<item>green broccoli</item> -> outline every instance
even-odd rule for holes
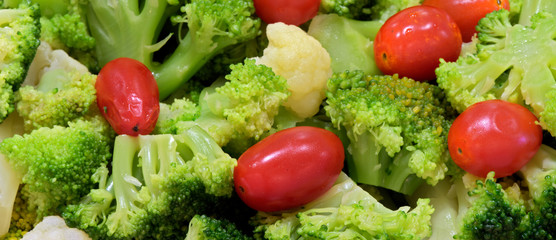
[[[73,57],[77,59],[88,67],[91,71],[96,72],[100,69],[94,55],[95,39],[90,35],[84,13],[86,5],[83,1],[75,0],[56,0],[51,1],[31,0],[30,2],[37,4],[39,7],[41,15],[40,20],[40,40],[46,42],[55,49],[61,49],[67,52]],[[18,0],[10,0],[5,2],[7,6],[16,6],[20,3],[26,1]]]
[[[259,212],[252,220],[252,224],[256,225],[255,236],[259,239],[367,239],[425,239],[431,234],[431,226],[430,217],[434,210],[429,203],[429,199],[420,199],[412,210],[409,206],[403,206],[394,211],[383,205],[346,175],[342,173],[333,187],[320,197],[295,211],[278,213],[269,213]]]
[[[334,14],[351,19],[357,19],[359,20],[364,19],[370,19],[371,12],[371,8],[375,2],[371,0],[322,0],[320,12],[326,14]]]
[[[528,215],[529,220],[531,227],[523,233],[523,239],[553,239],[556,235],[556,150],[546,145],[541,145],[540,149],[530,162],[518,172],[523,177],[528,188],[529,193],[533,203],[532,209]]]
[[[30,131],[42,127],[52,127],[56,125],[65,127],[70,122],[88,115],[92,116],[99,113],[96,104],[96,91],[95,87],[96,75],[89,73],[88,68],[72,58],[64,51],[59,49],[55,50],[50,49],[46,43],[42,43],[32,64],[27,77],[29,82],[38,82],[35,87],[34,84],[22,86],[16,94],[16,105],[17,113],[23,118],[26,131]]]
[[[195,215],[191,220],[189,224],[187,236],[186,236],[185,240],[248,240],[253,238],[242,232],[236,228],[236,227],[232,222],[225,220],[213,218],[205,215]]]
[[[391,16],[403,9],[421,4],[422,0],[323,0],[321,3],[321,13],[334,14],[352,19],[363,20],[379,20],[383,22],[387,20]]]
[[[290,94],[287,88],[287,81],[282,77],[275,74],[270,67],[258,64],[252,59],[247,59],[242,63],[230,65],[231,71],[226,77],[226,81],[218,82],[206,88],[201,92],[198,104],[186,99],[179,99],[170,105],[162,104],[157,129],[161,133],[179,133],[183,128],[187,129],[192,125],[197,125],[208,131],[220,146],[225,146],[231,144],[239,144],[243,146],[237,146],[238,151],[245,150],[248,145],[253,144],[274,129],[278,121],[274,121],[280,116],[286,116],[288,111],[280,107]],[[287,122],[286,119],[279,122]]]
[[[500,99],[524,105],[530,109],[539,118],[541,126],[553,134],[556,134],[556,92],[556,84],[553,66],[556,59],[556,41],[553,37],[556,33],[556,12],[551,13],[541,12],[531,17],[531,27],[518,24],[512,25],[509,18],[509,11],[501,10],[489,14],[478,22],[478,35],[477,52],[460,57],[456,62],[446,62],[442,60],[436,71],[438,85],[445,91],[448,100],[457,111],[461,112],[469,106],[477,102],[492,99]],[[555,1],[550,1],[555,5]]]
[[[467,174],[462,178],[448,178],[440,182],[434,187],[426,185],[419,189],[413,197],[429,198],[436,211],[432,216],[432,232],[431,239],[463,239],[467,240],[496,239],[528,239],[522,237],[523,232],[534,230],[528,221],[525,199],[517,182],[501,179],[494,179],[493,171],[487,178],[481,179]]]
[[[373,42],[375,37],[383,23],[382,21],[364,21],[351,19],[334,14],[320,14],[313,18],[308,29],[308,34],[317,39],[328,52],[331,58],[331,66],[333,72],[342,72],[348,70],[360,70],[368,74],[376,75],[381,73],[375,62],[374,55]]]
[[[22,4],[15,8],[6,8],[2,2],[0,2],[1,7],[0,12],[0,40],[0,123],[15,109],[14,92],[18,90],[21,84],[25,79],[28,68],[34,57],[40,42],[39,38],[40,34],[40,26],[39,19],[40,13],[37,5],[32,5]]]
[[[37,221],[45,216],[60,213],[60,208],[68,204],[76,203],[92,189],[97,185],[92,177],[98,169],[107,164],[111,156],[112,139],[114,134],[107,122],[99,116],[88,120],[80,120],[69,123],[68,127],[55,126],[51,128],[43,127],[23,135],[14,135],[13,137],[4,139],[0,144],[0,150],[6,157],[15,170],[22,175],[22,193],[27,199],[29,207],[37,212]]]
[[[197,0],[180,2],[163,0],[133,1],[117,1],[107,5],[105,1],[91,0],[88,6],[87,16],[91,33],[96,40],[96,55],[101,66],[118,57],[129,57],[141,61],[153,72],[158,83],[161,99],[164,99],[188,80],[210,59],[228,47],[253,39],[260,34],[261,21],[254,16],[254,9],[253,2],[248,0]],[[178,38],[178,44],[171,53],[161,53],[160,49],[173,38]],[[175,31],[167,36],[160,36],[162,29],[170,21],[178,24]],[[165,55],[156,57],[162,62],[155,61],[155,55],[159,54]]]
[[[359,71],[347,71],[342,73],[336,73],[329,81],[325,111],[337,129],[345,128],[349,141],[348,151],[352,157],[347,160],[348,174],[357,182],[382,187],[406,194],[411,194],[419,185],[425,181],[432,185],[443,179],[448,169],[448,162],[451,161],[447,147],[447,135],[455,114],[451,109],[449,104],[444,98],[443,92],[435,85],[406,78],[400,78],[396,75],[366,75]]]
[[[220,148],[207,132],[196,125],[179,134],[145,135],[137,137],[122,135],[116,136],[111,174],[106,168],[100,179],[99,189],[93,189],[82,203],[68,206],[62,215],[71,227],[76,227],[84,230],[94,239],[182,239],[186,236],[189,220],[197,214],[205,214],[217,209],[217,205],[229,199],[233,191],[233,169],[237,162]]]
[[[23,193],[19,187],[20,192],[18,190],[15,200],[12,204],[13,204],[13,209],[11,213],[6,215],[11,216],[11,218],[7,223],[9,227],[8,231],[4,234],[0,233],[0,239],[7,240],[15,240],[20,239],[28,232],[32,230],[37,223],[37,214],[33,209],[29,208],[28,201],[28,196]]]

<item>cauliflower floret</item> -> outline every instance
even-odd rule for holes
[[[302,118],[307,118],[316,114],[325,96],[326,84],[328,79],[332,74],[331,63],[331,59],[328,53],[317,40],[298,27],[293,25],[287,25],[283,23],[274,23],[267,26],[266,32],[269,42],[268,47],[264,50],[263,54],[260,58],[256,58],[257,64],[262,64],[271,67],[275,73],[287,79],[289,89],[291,94],[284,106]]]
[[[74,228],[69,228],[66,224],[63,218],[56,216],[47,216],[38,224],[34,228],[34,229],[23,236],[22,240],[90,240],[91,238],[84,232],[78,229]]]

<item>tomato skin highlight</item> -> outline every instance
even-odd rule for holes
[[[542,127],[536,123],[538,119],[527,109],[520,105],[500,100],[489,100],[477,103],[469,107],[456,118],[451,127],[448,134],[448,145],[450,154],[455,163],[466,171],[479,177],[486,177],[490,171],[494,171],[496,178],[512,175],[524,166],[535,154],[542,143]]]
[[[159,93],[157,84],[152,73],[145,65],[138,61],[130,58],[118,58],[111,61],[104,66],[99,73],[95,85],[97,92],[97,104],[101,113],[114,129],[117,134],[125,134],[133,136],[150,134],[154,128],[158,119],[160,109],[159,104]]]
[[[476,32],[476,26],[479,20],[489,13],[495,11],[503,9],[510,10],[510,5],[508,0],[426,0],[421,4],[436,7],[443,9],[452,17],[457,24],[461,32],[463,42],[470,42],[473,36]]]
[[[250,207],[259,211],[271,212],[290,209],[301,206],[315,199],[326,192],[334,183],[342,170],[344,162],[344,149],[341,141],[335,134],[327,130],[315,127],[301,126],[282,130],[265,138],[251,147],[240,156],[234,172],[235,189],[241,199]]]
[[[433,7],[420,5],[404,9],[388,19],[380,29],[375,38],[374,43],[374,55],[375,61],[378,67],[384,74],[389,75],[397,74],[403,77],[408,77],[418,81],[429,81],[436,78],[435,71],[439,64],[439,59],[442,58],[447,61],[456,61],[461,51],[462,40],[460,31],[456,23],[444,10]]]
[[[321,0],[253,0],[256,13],[264,22],[269,23],[284,22],[282,23],[299,26],[316,16],[320,6]]]

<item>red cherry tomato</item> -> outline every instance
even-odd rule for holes
[[[159,113],[159,93],[157,84],[154,77],[149,69],[139,61],[129,58],[118,58],[107,63],[98,74],[95,86],[97,93],[97,104],[102,114],[118,134],[125,134],[135,136],[140,135],[145,135],[151,133],[157,121]]]
[[[489,100],[477,103],[469,107],[456,118],[451,127],[448,134],[448,145],[451,156],[455,163],[463,169],[470,173],[480,177],[486,177],[490,171],[494,171],[496,178],[512,175],[524,166],[536,153],[542,142],[542,129],[537,123],[537,118],[527,109],[520,105],[500,100]]]
[[[270,212],[289,209],[301,206],[315,199],[327,191],[334,183],[342,170],[344,161],[344,148],[339,138],[331,132],[317,127],[302,126],[285,129],[269,136],[254,145],[242,154],[234,171],[234,179],[236,192],[247,205],[256,210]]]
[[[414,6],[403,10],[397,13],[388,19],[380,29],[374,40],[374,51],[375,61],[380,70],[385,74],[391,75],[396,73],[403,77],[408,77],[420,81],[427,81],[435,79],[435,70],[439,64],[439,59],[442,58],[447,61],[455,61],[459,56],[462,44],[461,35],[456,23],[453,20],[445,11],[438,8],[427,6]]]
[[[461,32],[463,42],[470,42],[472,37],[476,32],[476,26],[479,20],[489,13],[493,11],[504,9],[510,10],[509,0],[425,0],[422,5],[426,5],[440,8],[446,11],[454,20],[457,24]]]
[[[269,23],[282,22],[286,24],[296,25],[298,26],[313,18],[318,12],[321,0],[254,0],[254,6],[257,14],[264,22]]]

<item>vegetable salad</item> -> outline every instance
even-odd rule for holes
[[[533,239],[552,239],[556,237],[556,31],[556,0],[189,0],[102,1],[98,0],[0,0],[0,239],[237,239],[268,240],[300,239]]]

